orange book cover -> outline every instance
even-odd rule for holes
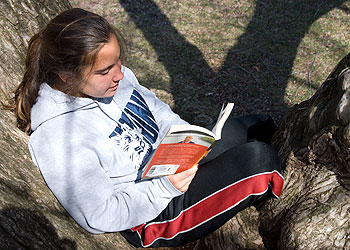
[[[141,178],[150,178],[178,173],[188,169],[195,165],[204,157],[208,154],[215,142],[221,138],[221,132],[222,128],[233,108],[233,103],[229,103],[225,106],[223,106],[216,124],[211,131],[202,127],[194,125],[173,125],[165,136],[157,149],[153,154],[151,158],[144,168]]]
[[[161,144],[156,151],[149,163],[148,167],[143,174],[143,178],[148,177],[152,177],[156,176],[172,174],[181,172],[190,168],[200,161],[200,160],[207,152],[209,146],[198,145],[200,144],[180,142],[178,143]]]

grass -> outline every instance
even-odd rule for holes
[[[97,13],[107,18],[110,22],[121,30],[127,41],[128,47],[128,66],[134,71],[141,84],[151,89],[185,119],[192,123],[203,125],[215,118],[223,102],[232,101],[236,104],[234,111],[236,115],[251,113],[269,113],[278,122],[289,107],[310,98],[340,59],[350,51],[350,35],[347,31],[349,21],[350,1],[338,0],[331,1],[325,0],[306,1],[302,0],[287,1],[251,0],[244,1],[236,0],[198,0],[176,1],[171,0],[141,1],[119,1],[103,0],[95,1],[71,0],[73,7],[81,7]]]

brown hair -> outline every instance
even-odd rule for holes
[[[85,68],[94,64],[98,52],[102,46],[110,40],[110,35],[114,34],[118,41],[121,51],[121,59],[123,64],[125,61],[125,42],[119,31],[115,29],[102,17],[96,14],[77,8],[72,8],[61,13],[50,21],[45,28],[31,38],[29,42],[25,63],[25,72],[22,80],[15,92],[15,104],[13,108],[14,112],[17,117],[17,124],[19,128],[29,134],[31,133],[31,125],[30,112],[37,98],[41,84],[45,82],[54,88],[62,91],[68,94],[73,94],[79,84],[83,81],[82,77],[82,73]],[[60,79],[59,75],[63,75],[67,77],[66,83]]]

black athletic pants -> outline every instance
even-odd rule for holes
[[[241,117],[230,117],[224,126],[222,137],[205,159],[200,162],[199,168],[188,190],[182,195],[174,198],[168,205],[156,218],[149,222],[121,232],[124,237],[132,244],[139,247],[179,246],[198,239],[216,230],[240,211],[252,205],[260,199],[272,196],[279,197],[283,184],[283,178],[281,174],[280,162],[276,152],[268,145],[275,130],[275,126],[271,118],[266,115],[250,115]]]

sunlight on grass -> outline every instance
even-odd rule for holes
[[[288,107],[308,99],[322,83],[340,59],[350,51],[350,34],[348,29],[350,6],[349,1],[287,1],[249,0],[245,1],[233,0],[192,0],[186,1],[158,0],[153,2],[127,1],[118,2],[105,0],[95,1],[73,0],[72,4],[101,14],[122,31],[128,43],[128,66],[133,70],[141,83],[152,90],[163,100],[168,103],[182,116],[191,122],[195,122],[197,116],[215,117],[222,102],[231,101],[236,103],[234,113],[239,114],[255,112],[268,112],[277,119],[281,118]],[[125,6],[129,7],[128,13]]]

